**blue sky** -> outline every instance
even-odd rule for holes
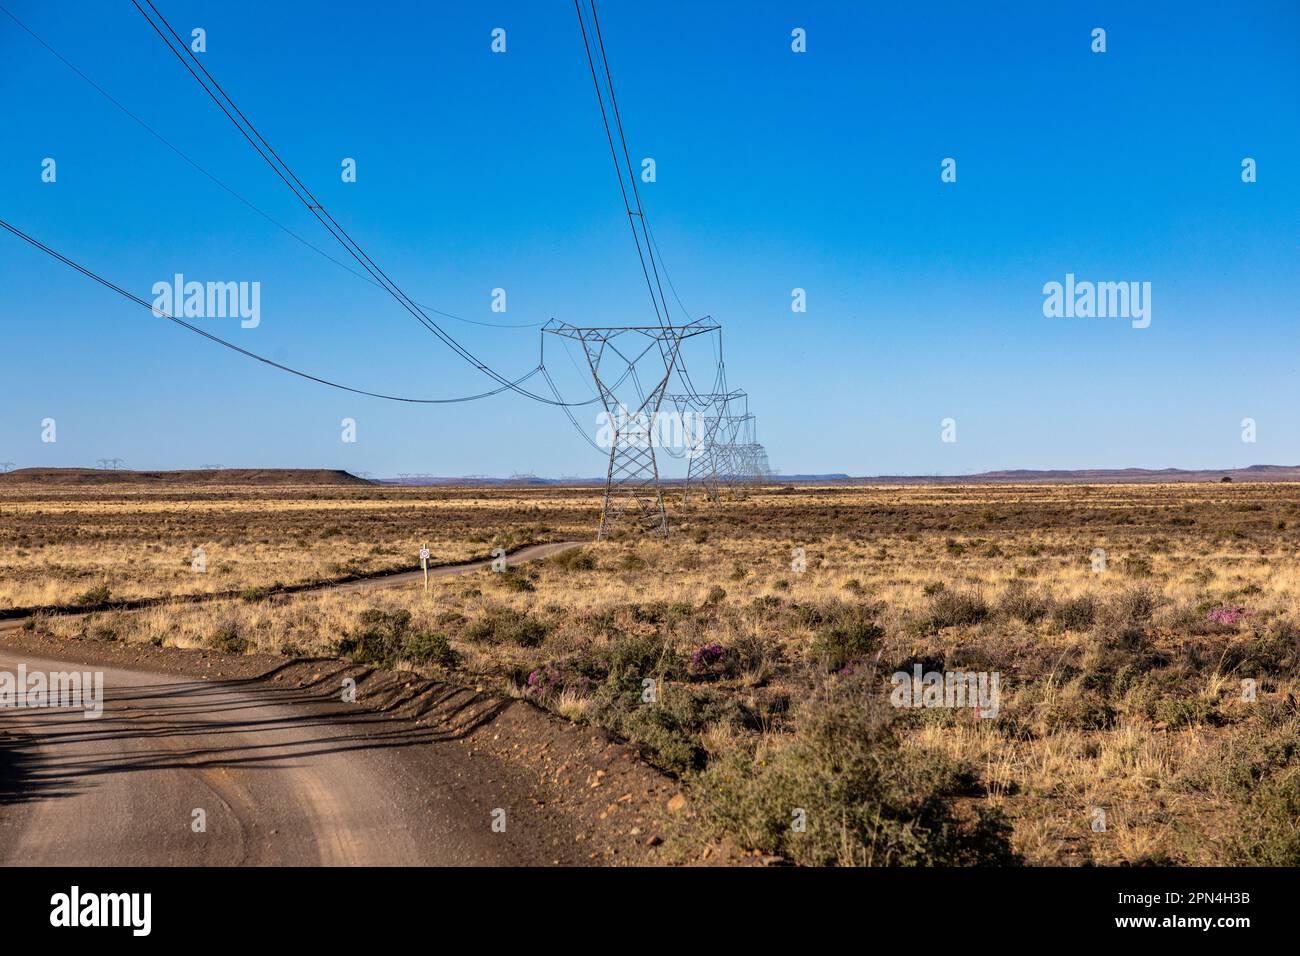
[[[659,179],[641,192],[671,279],[687,308],[721,321],[729,384],[746,389],[772,463],[786,472],[956,473],[996,468],[1225,466],[1300,462],[1300,229],[1300,8],[1294,3],[1041,4],[631,3],[605,0],[600,15],[633,158],[654,157]],[[602,325],[654,321],[622,209],[572,5],[561,2],[342,4],[162,1],[158,6],[179,31],[207,30],[205,65],[328,209],[416,301],[478,321]],[[374,473],[603,475],[604,463],[557,410],[509,394],[462,406],[407,406],[347,395],[264,368],[157,319],[6,234],[0,237],[0,317],[6,354],[0,386],[0,459],[24,466],[85,465],[111,455],[134,467],[340,467]],[[204,178],[0,14],[0,216],[141,296],[179,271],[189,279],[261,282],[261,325],[213,317],[197,324],[285,363],[370,390],[428,396],[471,394],[492,386],[382,293],[309,250]],[[218,111],[129,3],[2,1],[17,17],[168,140],[269,215],[336,257],[342,252]],[[1070,273],[1083,280],[1151,282],[1151,327],[1135,330],[1122,318],[1044,318],[1042,285]],[[445,329],[501,371],[521,374],[537,364],[538,330],[487,328],[446,320]],[[547,355],[566,396],[591,396],[566,357]],[[713,376],[711,344],[690,353],[697,388]],[[357,183],[341,182],[341,158],[357,159]],[[508,312],[490,312],[491,289],[506,289]],[[1242,158],[1257,160],[1258,182],[1241,182]],[[507,53],[489,51],[494,27],[506,29]],[[807,313],[790,311],[794,287],[807,289]],[[957,160],[957,182],[939,181],[943,158]],[[357,420],[357,442],[340,441],[342,418]],[[807,30],[807,53],[790,51],[793,28]],[[45,417],[58,421],[58,442],[40,441]],[[41,182],[43,158],[57,160],[57,183]],[[940,421],[956,419],[957,442],[942,443]],[[1257,443],[1240,441],[1244,417],[1257,421]],[[1090,51],[1094,27],[1106,29],[1106,53]],[[594,435],[594,411],[576,413]]]

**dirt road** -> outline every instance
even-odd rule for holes
[[[498,701],[468,727],[401,719],[343,701],[335,689],[277,684],[273,674],[219,680],[42,658],[0,646],[0,672],[102,671],[105,687],[102,717],[87,720],[80,710],[28,708],[0,710],[0,865],[542,864],[588,861],[591,854],[580,818],[547,806],[537,790],[537,776],[466,744],[467,735],[502,709],[527,705]],[[341,591],[416,585],[423,576],[418,572],[336,586]],[[575,545],[567,543],[526,548],[511,561],[534,560]],[[429,570],[431,578],[473,572],[489,562]],[[526,720],[552,720],[529,709]],[[0,635],[19,624],[9,620]]]

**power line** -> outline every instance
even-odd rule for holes
[[[486,398],[506,391],[509,385],[475,395],[441,399],[415,398],[379,393],[342,384],[293,368],[241,347],[164,311],[60,253],[0,217],[0,226],[19,238],[84,275],[133,302],[149,310],[155,315],[168,320],[219,345],[284,372],[337,389],[370,397],[392,401],[420,404],[453,404]],[[538,366],[513,384],[525,382],[543,370]]]
[[[641,200],[617,101],[611,71],[594,0],[589,0],[595,43],[599,52],[610,103],[626,169],[628,184],[624,185],[624,164],[620,163],[601,88],[580,0],[574,0],[575,7],[604,126],[645,280],[661,325],[671,324],[670,312],[660,275],[662,262],[656,263],[657,244],[653,240]],[[700,394],[694,385],[681,352],[677,350],[674,354],[676,369],[685,387],[702,408],[710,401]],[[723,373],[720,367],[715,371],[714,392],[722,386]],[[628,198],[628,186],[636,208],[634,212]],[[682,303],[674,287],[673,293],[680,307]],[[641,222],[641,234],[637,232],[636,219]],[[684,317],[690,319],[689,312],[682,306]],[[645,242],[645,255],[642,254],[642,236]],[[663,268],[664,278],[669,278]]]
[[[657,320],[661,326],[667,323],[666,304],[661,314],[660,305],[646,263],[647,248],[643,253],[641,242],[633,217],[639,214],[632,210],[623,176],[623,169],[619,161],[607,112],[586,27],[585,18],[579,0],[574,0],[575,10],[578,15],[580,28],[600,111],[626,212],[647,286],[651,296]]]
[[[125,106],[74,64],[68,60],[0,3],[0,10],[31,36],[37,42],[114,106],[196,170],[267,221],[309,249],[360,279],[378,288],[384,288],[381,284],[328,253],[277,220],[221,180],[163,136],[140,117]],[[420,304],[422,308],[451,320],[484,327],[508,329],[527,328],[539,328],[545,323],[496,323],[470,319],[429,306]]]
[[[617,102],[614,86],[597,14],[595,0],[589,0],[595,31],[610,97],[610,101],[619,135],[633,197],[636,203],[636,215],[640,219],[642,231],[645,236],[648,255],[658,291],[659,298],[663,305],[665,316],[668,316],[668,306],[659,277],[659,271],[656,265],[654,253],[646,227],[646,220],[640,198],[636,175],[633,168]]]
[[[359,264],[415,318],[454,352],[484,374],[511,390],[546,405],[587,405],[593,402],[569,403],[555,401],[522,388],[478,358],[426,315],[374,261],[323,206],[275,151],[193,53],[150,0],[144,0],[167,32],[163,30],[136,0],[132,0],[133,4],[159,36],[167,47],[269,166],[304,205]],[[175,45],[168,38],[167,33],[176,40]]]

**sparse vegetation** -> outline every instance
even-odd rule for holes
[[[228,589],[239,598],[73,617],[46,616],[33,626],[62,636],[265,653],[339,654],[370,665],[450,671],[620,736],[688,784],[710,825],[749,850],[810,864],[1055,864],[1296,864],[1298,855],[1297,670],[1300,665],[1300,486],[1210,482],[1179,486],[815,488],[772,489],[691,510],[687,530],[662,541],[621,536],[530,565],[436,581],[432,590],[277,595],[274,584],[328,578],[327,564],[359,572],[413,566],[426,535],[438,562],[481,556],[498,544],[591,536],[600,502],[592,489],[312,489],[244,489],[232,492],[107,488],[104,502],[69,489],[0,489],[0,599],[16,604],[106,604],[111,598]],[[912,669],[999,673],[998,714],[985,720],[956,709],[896,709],[888,705],[891,673]],[[206,549],[207,574],[191,571],[191,547]],[[1093,832],[1088,812],[1106,806],[1108,830]],[[793,571],[789,553],[807,548],[808,571]],[[1093,571],[1095,547],[1111,556],[1105,570]],[[794,809],[806,810],[806,829],[791,830]],[[329,550],[315,546],[330,527]]]

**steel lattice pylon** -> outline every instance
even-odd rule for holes
[[[691,441],[687,451],[688,466],[683,491],[683,505],[687,505],[692,489],[700,490],[708,500],[716,502],[720,497],[719,483],[724,477],[729,467],[729,447],[725,438],[727,430],[724,426],[728,422],[727,410],[731,405],[747,399],[744,391],[735,390],[730,392],[672,394],[666,397],[683,417],[690,415],[698,416],[699,427],[690,430]]]
[[[630,518],[634,528],[643,533],[662,535],[667,533],[667,522],[655,453],[658,418],[669,380],[677,363],[682,342],[687,338],[719,330],[719,325],[707,317],[679,325],[600,327],[580,327],[552,320],[541,331],[580,342],[605,412],[609,446],[609,462],[597,540],[607,537],[617,524]],[[638,363],[658,347],[652,386],[644,389],[636,371]],[[635,353],[619,347],[620,341],[634,336],[646,345]],[[635,387],[635,401],[628,403],[615,391],[621,388],[626,393],[629,380]],[[613,355],[620,370],[617,378],[603,371]]]
[[[748,410],[748,399],[742,392],[739,401],[733,400],[726,403],[715,431],[715,457],[717,482],[725,485],[736,495],[743,496],[748,485],[758,483],[771,473],[765,449],[756,439],[756,418]]]

